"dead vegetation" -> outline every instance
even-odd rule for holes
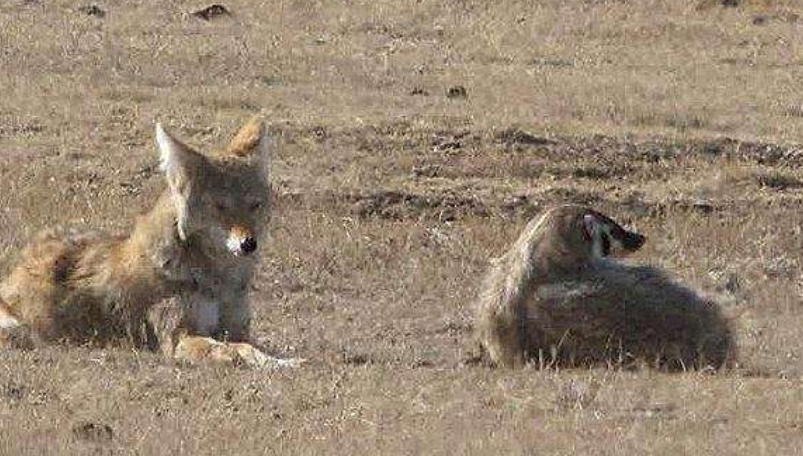
[[[222,144],[227,134],[256,111],[265,112],[278,146],[272,181],[277,209],[253,291],[256,334],[278,350],[310,359],[301,371],[275,373],[172,365],[151,354],[120,348],[63,348],[0,353],[0,454],[356,454],[792,454],[799,452],[803,369],[801,295],[803,162],[801,5],[795,0],[742,0],[733,6],[696,0],[572,1],[271,2],[221,1],[228,13],[207,21],[191,15],[212,3],[109,0],[83,4],[67,1],[12,0],[0,2],[0,269],[6,269],[19,247],[38,229],[59,225],[115,230],[125,228],[161,189],[151,129],[158,118],[201,149]],[[499,255],[532,216],[554,201],[590,204],[647,234],[650,240],[638,259],[670,269],[720,300],[740,339],[742,365],[732,373],[664,375],[648,370],[494,370],[471,363],[469,308],[489,258]]]

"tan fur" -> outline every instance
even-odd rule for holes
[[[225,154],[241,157],[249,156],[257,146],[260,141],[264,140],[264,125],[258,117],[255,117],[242,127],[226,149]]]
[[[581,206],[568,205],[551,209],[528,224],[519,238],[505,255],[494,262],[486,279],[477,305],[475,326],[479,342],[493,363],[504,366],[518,366],[532,360],[571,365],[595,363],[626,364],[638,360],[672,369],[695,368],[707,366],[720,367],[734,360],[735,350],[731,329],[716,305],[676,282],[654,268],[628,265],[609,258],[598,258],[593,255],[590,242],[583,234],[582,221],[585,214],[597,212]]]
[[[232,244],[247,238],[254,245],[269,214],[267,169],[268,151],[261,121],[253,120],[242,129],[224,152],[209,156],[194,151],[157,127],[157,135],[168,185],[152,209],[138,219],[130,233],[117,236],[66,231],[54,231],[39,235],[22,253],[20,261],[0,286],[1,311],[13,316],[36,338],[44,342],[103,342],[126,337],[139,347],[161,348],[164,353],[192,361],[206,359],[235,360],[220,353],[248,353],[251,314],[247,294],[258,256],[253,249],[232,251]]]

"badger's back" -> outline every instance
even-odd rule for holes
[[[557,355],[559,361],[579,364],[606,363],[618,364],[640,360],[672,369],[699,368],[707,366],[720,367],[727,364],[735,358],[734,338],[729,324],[716,304],[677,282],[656,268],[625,264],[610,260],[600,260],[590,264],[575,275],[539,286],[534,289],[527,302],[524,323],[528,339],[525,343],[531,356]]]
[[[482,284],[482,291],[475,305],[474,333],[478,343],[491,362],[497,365],[512,367],[522,365],[526,360],[527,348],[523,322],[526,317],[526,302],[529,274],[521,273],[517,276],[509,272],[511,260],[509,257],[503,257],[495,261]]]

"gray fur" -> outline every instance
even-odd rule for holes
[[[595,256],[590,242],[581,235],[581,219],[590,209],[579,206],[560,206],[531,221],[509,251],[492,265],[476,307],[477,338],[494,365],[517,366],[536,358],[560,365],[629,364],[638,361],[671,369],[681,369],[725,366],[735,360],[735,343],[731,328],[716,304],[677,282],[658,269]]]

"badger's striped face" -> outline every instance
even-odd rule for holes
[[[600,213],[590,211],[583,216],[583,226],[586,238],[591,244],[592,255],[596,258],[602,258],[610,256],[625,256],[640,249],[643,245],[646,239],[643,235],[635,232],[626,230],[610,218]]]

